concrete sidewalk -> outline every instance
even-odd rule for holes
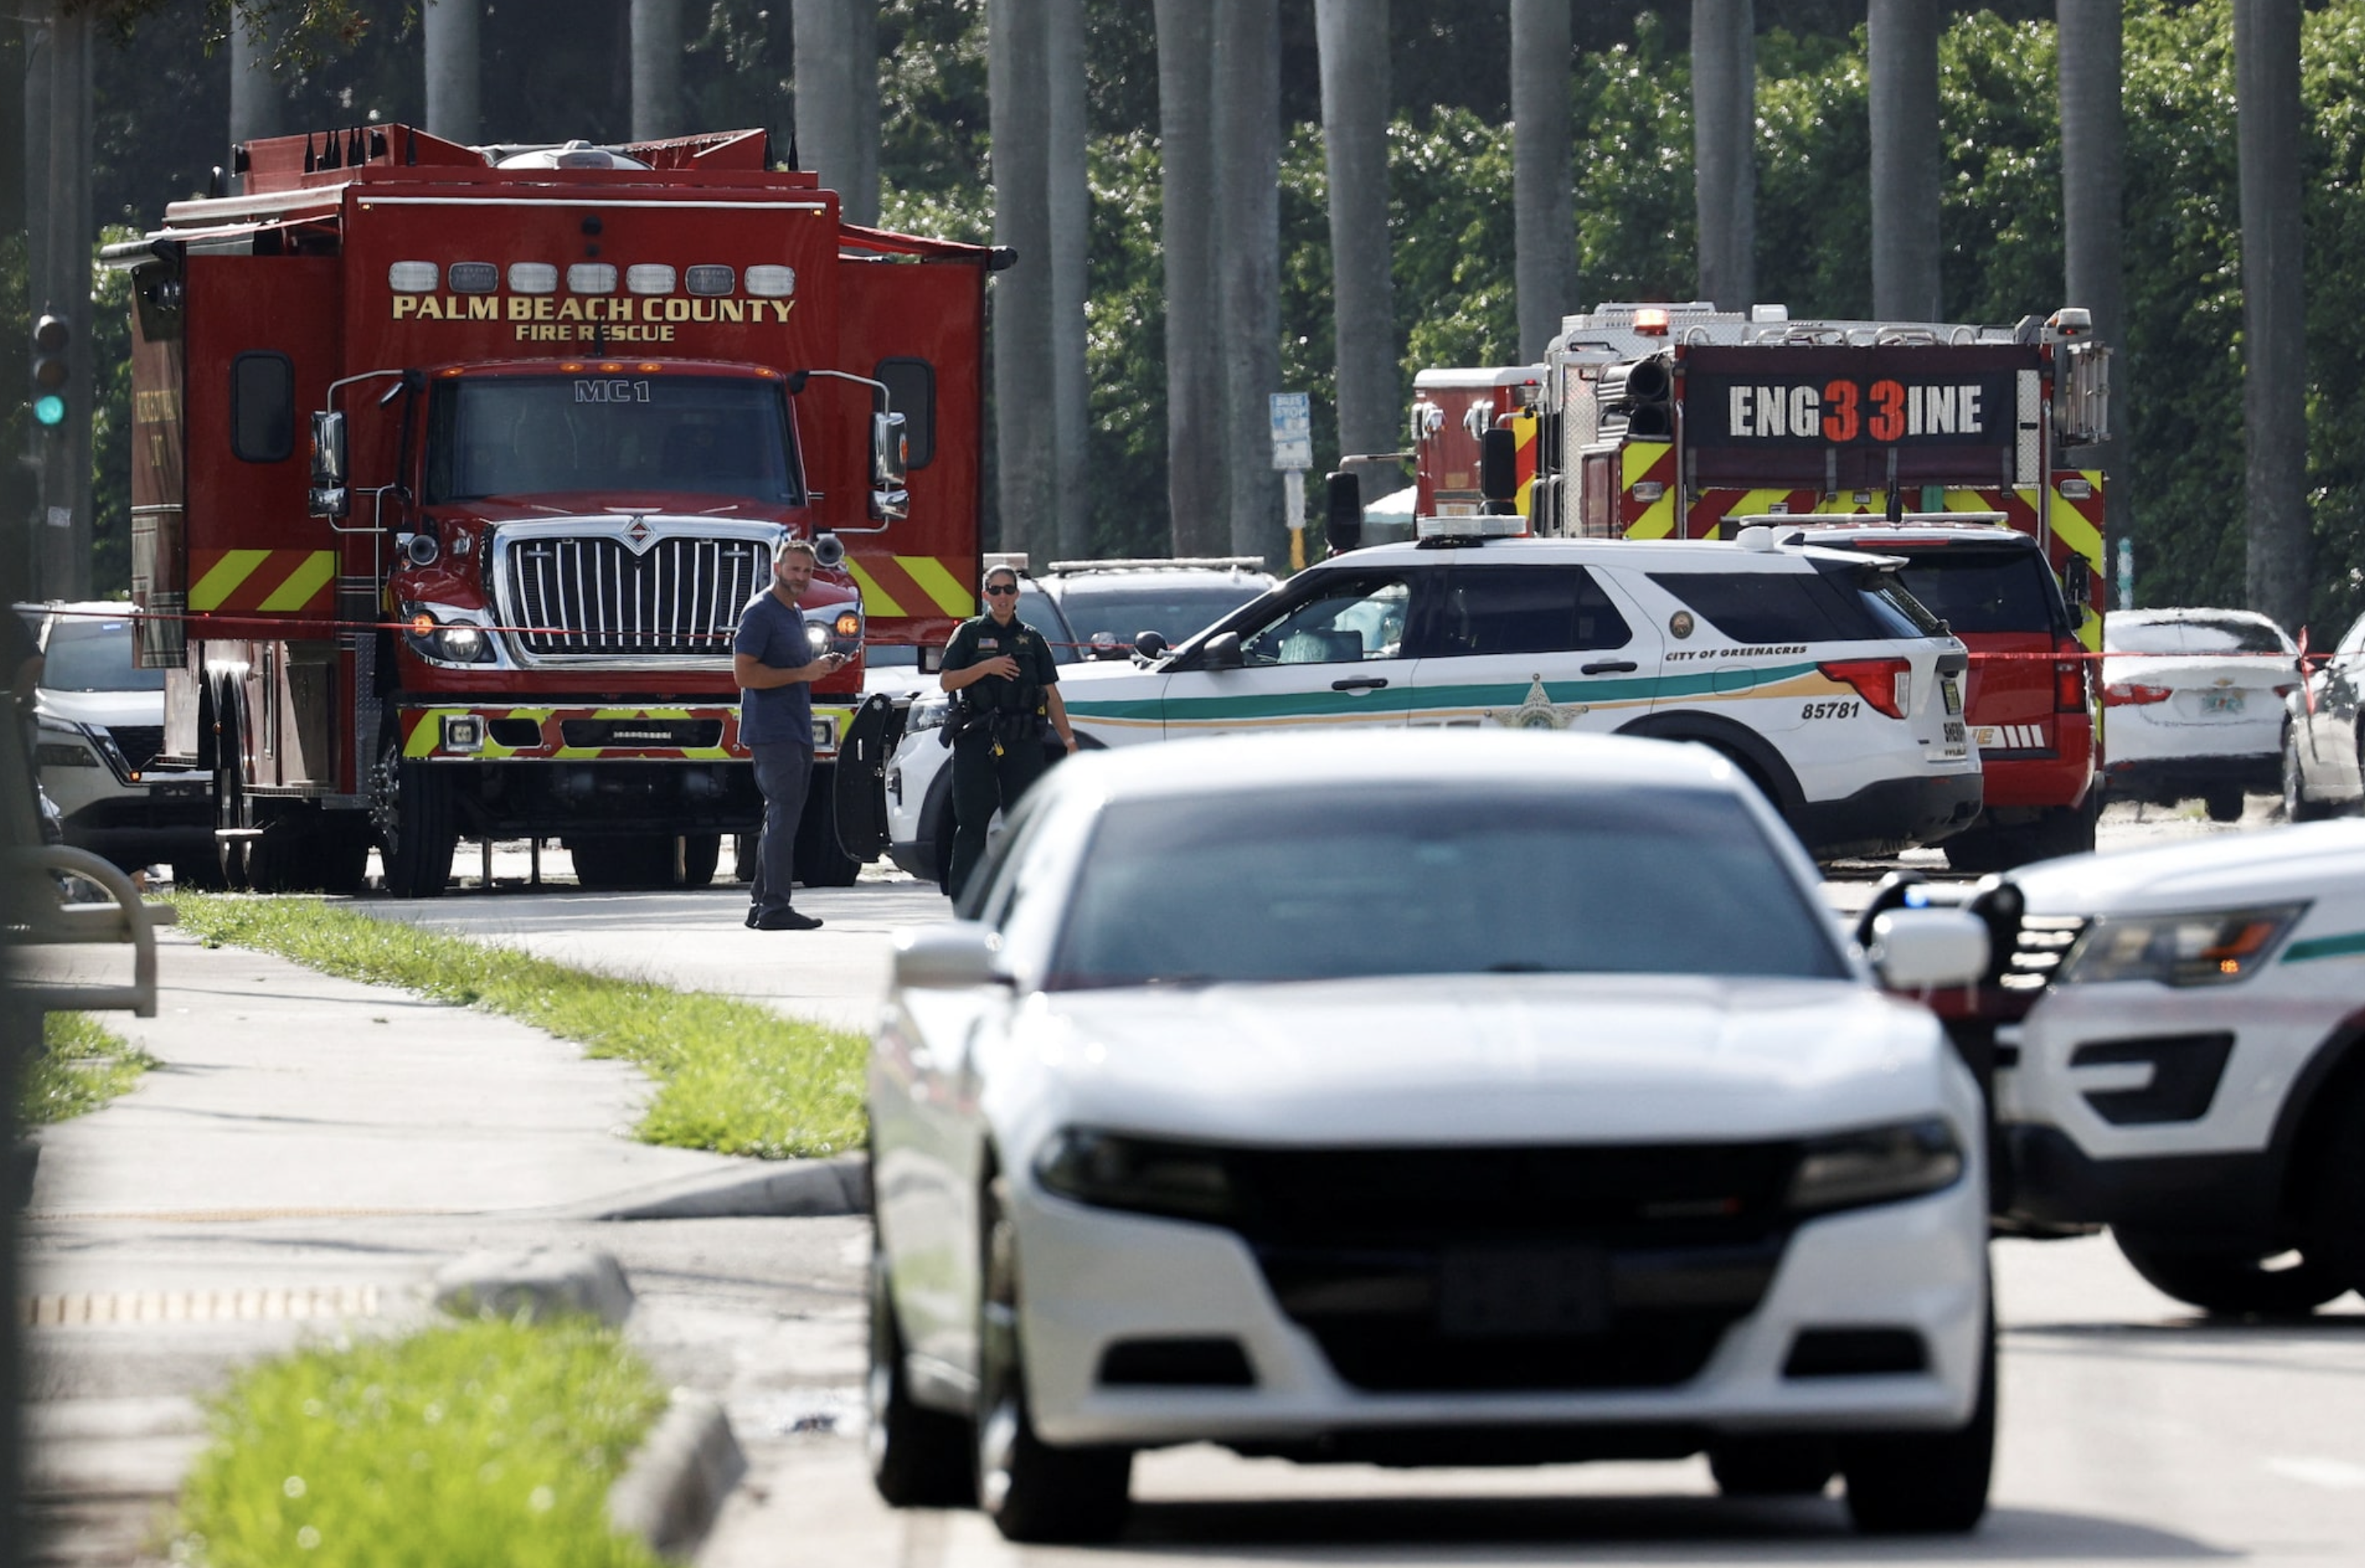
[[[163,1548],[157,1523],[204,1436],[197,1403],[241,1363],[332,1334],[395,1331],[428,1319],[428,1282],[452,1259],[475,1250],[603,1247],[635,1226],[594,1224],[585,1217],[783,1168],[632,1142],[631,1130],[652,1088],[639,1070],[507,1020],[321,975],[275,957],[160,933],[158,1018],[102,1014],[104,1025],[143,1047],[162,1064],[109,1108],[38,1132],[40,1161],[24,1230],[26,1301],[9,1304],[27,1336],[35,1562],[146,1562]],[[47,976],[120,979],[129,961],[124,948],[50,949],[34,955]],[[668,1380],[704,1381],[674,1342],[686,1338],[662,1305],[632,1326],[636,1344],[654,1337]]]

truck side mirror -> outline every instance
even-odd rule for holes
[[[2082,627],[2090,613],[2091,575],[2090,564],[2082,555],[2073,555],[2064,571],[2063,591],[2070,626],[2073,631]]]
[[[1481,437],[1480,476],[1483,497],[1489,502],[1512,503],[1517,496],[1517,437],[1512,431],[1498,426],[1485,429]]]
[[[871,423],[871,516],[879,521],[901,521],[909,515],[909,497],[906,486],[908,444],[906,417],[898,411],[873,413]]]
[[[344,518],[350,510],[345,418],[342,412],[319,411],[311,415],[312,439],[308,510],[314,517]]]
[[[1326,535],[1332,553],[1341,553],[1358,548],[1362,543],[1363,514],[1359,476],[1351,471],[1331,472],[1326,478]]]

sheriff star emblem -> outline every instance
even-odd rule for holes
[[[1553,705],[1538,673],[1522,701],[1516,707],[1504,710],[1487,710],[1486,716],[1496,723],[1504,727],[1536,730],[1559,730],[1567,728],[1573,721],[1589,711],[1589,704]]]

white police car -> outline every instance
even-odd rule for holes
[[[1172,650],[1149,642],[1149,666],[1083,666],[1064,675],[1061,689],[1070,720],[1088,748],[1217,733],[1321,732],[1367,727],[1506,727],[1604,732],[1702,743],[1728,756],[1765,792],[1819,859],[1889,852],[1938,840],[1969,823],[1981,805],[1981,771],[1961,712],[1967,653],[1895,580],[1893,560],[1778,543],[1773,530],[1750,529],[1739,542],[1447,538],[1359,550],[1308,569]]]
[[[2365,821],[2342,821],[2218,836],[2138,851],[2054,860],[2015,874],[2025,905],[2014,969],[2037,997],[2022,1022],[1998,1032],[1997,1114],[2007,1176],[1999,1215],[2007,1227],[2040,1232],[2107,1224],[2132,1265],[2162,1292],[2214,1313],[2303,1312],[2365,1284]]]

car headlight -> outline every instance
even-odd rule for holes
[[[102,763],[88,731],[82,726],[44,717],[39,722],[35,757],[36,767],[98,767]]]
[[[1067,1128],[1047,1144],[1035,1167],[1036,1179],[1048,1191],[1085,1204],[1186,1219],[1215,1220],[1231,1215],[1238,1201],[1232,1175],[1221,1152],[1192,1145],[1119,1135],[1086,1128]]]
[[[948,696],[937,695],[915,700],[908,711],[904,728],[906,734],[919,733],[941,727],[947,722],[950,705]]]
[[[1950,1126],[1943,1119],[1933,1117],[1813,1139],[1807,1144],[1788,1187],[1788,1206],[1796,1213],[1819,1213],[1901,1200],[1942,1190],[1960,1179],[1965,1168],[1964,1153]]]
[[[2308,906],[2304,902],[2236,910],[2143,916],[2097,917],[2062,964],[2057,984],[2076,984],[2145,980],[2173,987],[2231,984],[2247,977],[2265,962]]]

